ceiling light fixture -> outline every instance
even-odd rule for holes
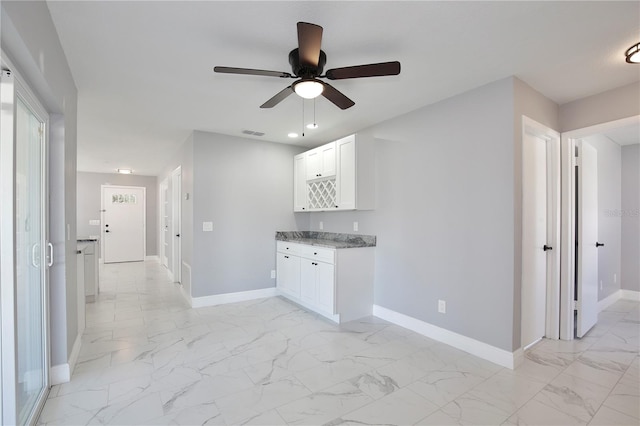
[[[303,79],[293,83],[293,88],[296,93],[301,97],[307,99],[312,99],[318,97],[323,92],[324,86],[319,80],[311,78],[312,79]]]
[[[292,132],[288,134],[288,137],[291,138],[297,138],[298,136],[298,134],[293,132]]]
[[[636,43],[636,44],[632,46],[625,52],[626,60],[627,63],[637,64],[640,63],[640,43]]]
[[[121,174],[132,174],[132,169],[117,169],[117,172]]]
[[[317,129],[318,127],[319,126],[315,123],[310,123],[305,126],[309,129]]]

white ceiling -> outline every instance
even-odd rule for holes
[[[487,83],[514,75],[560,104],[640,80],[640,67],[624,63],[623,52],[640,39],[640,2],[368,2],[308,1],[286,2],[248,2],[48,1],[48,5],[79,91],[78,136],[78,169],[84,171],[113,172],[118,167],[132,167],[138,174],[157,175],[193,129],[240,136],[243,129],[266,132],[260,140],[314,146]],[[307,21],[324,27],[323,48],[328,57],[325,69],[399,59],[403,67],[400,76],[336,81],[331,83],[357,103],[352,108],[343,112],[321,97],[316,103],[317,130],[306,130],[306,136],[293,141],[286,136],[291,131],[302,132],[302,100],[293,95],[271,110],[259,109],[261,104],[293,81],[267,77],[214,74],[212,68],[217,65],[291,72],[287,53],[297,46],[296,21]],[[312,119],[313,101],[306,101],[307,122]]]

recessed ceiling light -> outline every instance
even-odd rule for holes
[[[306,126],[309,129],[317,129],[318,127],[319,126],[315,123],[311,123]]]
[[[117,169],[117,172],[121,174],[132,174],[132,169]]]
[[[640,63],[640,43],[637,43],[629,48],[625,53],[627,63],[638,64]]]
[[[291,138],[297,138],[299,135],[296,133],[294,132],[292,132],[288,134],[288,137]]]

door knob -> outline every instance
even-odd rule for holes
[[[176,234],[176,237],[180,237],[180,234]]]
[[[104,231],[107,233],[111,232],[107,229],[107,230]]]
[[[596,247],[599,247],[604,246],[604,243],[602,243],[596,242]]]
[[[547,246],[546,243],[543,247],[543,249],[545,252],[549,250],[550,250],[554,249],[550,246]]]

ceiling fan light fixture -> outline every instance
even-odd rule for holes
[[[311,129],[317,129],[319,127],[318,124],[314,123],[311,123],[307,124],[306,128]]]
[[[128,169],[118,168],[117,171],[118,173],[123,174],[132,174],[133,172],[133,170],[132,169]]]
[[[636,43],[628,49],[625,53],[626,61],[627,63],[638,64],[640,63],[640,43]]]
[[[324,85],[319,81],[315,79],[304,79],[298,81],[293,84],[293,88],[296,93],[301,97],[307,99],[312,99],[317,97],[322,94],[324,89]]]

